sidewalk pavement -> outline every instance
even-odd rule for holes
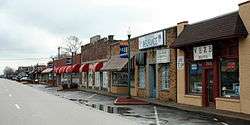
[[[189,105],[183,104],[178,104],[174,102],[162,102],[158,100],[150,100],[144,99],[137,97],[132,97],[132,98],[144,101],[146,101],[150,104],[161,106],[165,106],[165,107],[177,109],[190,112],[201,114],[213,117],[216,117],[222,119],[240,120],[246,121],[249,122],[250,120],[250,114],[239,113],[235,112],[228,111],[215,109],[214,107],[202,107]],[[78,89],[87,92],[95,93],[103,95],[115,97],[125,96],[127,95],[123,95],[113,94],[109,92],[105,91],[95,90],[91,90],[83,88]]]

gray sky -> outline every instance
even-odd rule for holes
[[[38,63],[46,63],[46,59],[40,60],[42,59],[37,60],[32,58],[48,58],[57,53],[57,47],[62,46],[62,42],[68,35],[76,35],[82,40],[84,44],[87,43],[90,37],[99,34],[104,37],[110,34],[114,34],[116,39],[126,39],[126,34],[129,26],[132,32],[132,37],[164,28],[172,26],[181,21],[188,21],[192,23],[227,13],[238,10],[238,4],[247,0],[170,0],[89,0],[9,0],[0,0],[0,75],[5,66],[10,66],[14,68],[21,65],[34,65]]]

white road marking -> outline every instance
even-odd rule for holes
[[[89,99],[90,99],[97,95],[98,94],[94,94],[88,97],[86,98]]]
[[[9,97],[12,97],[11,93],[10,95],[9,93]]]
[[[160,123],[157,111],[156,106],[154,106],[154,110],[156,121],[156,125],[160,125]]]
[[[223,125],[230,125],[224,122],[219,122]]]
[[[17,109],[21,109],[19,105],[17,104],[15,104],[15,105]]]

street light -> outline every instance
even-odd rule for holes
[[[128,98],[131,98],[131,94],[130,90],[131,86],[131,67],[130,52],[130,44],[131,32],[129,27],[127,35],[128,37],[128,52],[127,50],[128,56]]]

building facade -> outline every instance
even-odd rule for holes
[[[137,53],[135,57],[135,70],[134,77],[135,81],[132,90],[132,95],[143,98],[156,100],[163,101],[176,101],[176,50],[169,47],[175,41],[176,37],[176,27],[171,27],[166,29],[161,30],[141,36],[137,38],[138,47],[139,51]]]
[[[113,35],[108,36],[108,40],[107,38],[103,38],[101,39],[99,35],[91,38],[90,39],[90,43],[87,44],[81,47],[81,65],[80,69],[81,77],[81,85],[80,87],[84,89],[94,90],[105,91],[109,91],[108,83],[108,73],[105,71],[101,71],[101,69],[105,64],[108,60],[110,53],[110,43],[114,42],[113,37]]]
[[[178,38],[172,46],[178,48],[177,53],[177,102],[179,103],[198,106],[213,107],[219,109],[250,114],[250,111],[247,105],[250,104],[249,90],[250,86],[248,83],[249,79],[248,76],[250,75],[249,60],[250,53],[249,49],[250,41],[248,34],[250,30],[250,14],[249,16],[250,8],[250,2],[249,1],[239,5],[239,11],[228,14],[207,20],[190,25],[186,22],[182,22],[178,24],[177,29]]]
[[[128,62],[127,53],[128,41],[126,40],[122,40],[124,41],[120,41],[110,44],[110,56],[108,61],[107,62],[101,70],[105,71],[108,73],[108,77],[110,92],[114,94],[128,94]],[[132,63],[131,66],[131,77],[132,75],[131,82],[131,83],[133,87],[134,79],[134,64],[135,66],[134,59],[135,59],[134,56],[135,54],[138,50],[138,46],[137,42],[134,42],[134,40],[131,40],[131,58],[130,58]],[[123,56],[120,54],[122,54],[126,54]]]

